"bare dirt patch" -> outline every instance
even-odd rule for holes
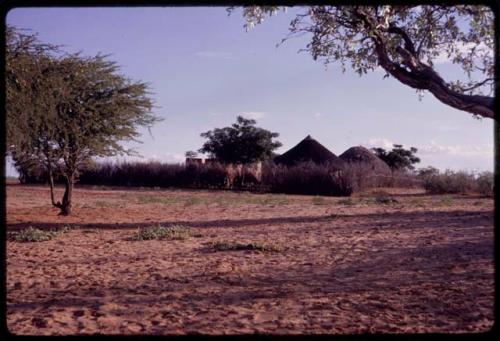
[[[184,334],[189,333],[222,334],[261,333],[284,334],[337,333],[342,334],[363,333],[476,332],[489,330],[493,324],[494,277],[493,250],[493,199],[468,196],[427,196],[420,191],[384,190],[393,200],[378,200],[375,193],[346,198],[259,194],[206,191],[108,189],[104,188],[76,187],[74,215],[67,217],[57,216],[58,211],[49,206],[49,190],[41,186],[7,185],[7,227],[10,232],[31,226],[42,229],[66,228],[70,230],[49,241],[34,243],[7,241],[7,327],[14,334]],[[138,228],[159,225],[167,227],[175,224],[190,230],[189,237],[177,240],[133,240]],[[241,247],[219,252],[209,246],[215,243],[234,245],[275,245],[275,252],[265,252],[266,248]]]

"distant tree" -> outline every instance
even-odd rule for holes
[[[237,116],[237,122],[228,127],[214,129],[201,134],[202,137],[208,139],[199,151],[203,153],[207,153],[212,157],[214,157],[226,163],[244,164],[267,159],[273,155],[273,151],[283,145],[279,142],[272,139],[279,137],[279,133],[269,131],[255,126],[256,121],[252,119],[247,119],[241,116]]]
[[[418,175],[422,177],[426,177],[430,176],[439,175],[439,169],[436,168],[432,166],[428,166],[428,167],[418,169],[417,172]]]
[[[326,63],[339,62],[345,72],[346,64],[351,66],[360,76],[381,67],[386,73],[384,77],[392,77],[403,84],[419,91],[430,91],[440,102],[457,109],[471,113],[477,118],[481,117],[494,118],[494,99],[492,95],[497,81],[494,74],[494,13],[491,7],[483,5],[426,5],[354,6],[344,5],[322,6],[305,6],[303,11],[290,21],[289,34],[283,41],[295,36],[311,35],[311,39],[304,49],[311,54],[314,60],[321,59]],[[245,26],[247,30],[280,10],[278,6],[249,6],[243,8],[243,15],[246,20]],[[460,79],[447,81],[440,76],[434,66],[438,58],[446,58],[461,68]],[[498,2],[491,3],[498,11]]]
[[[107,61],[105,56],[83,57],[79,54],[58,54],[53,47],[39,42],[34,35],[25,35],[9,27],[7,39],[6,64],[8,149],[17,167],[26,169],[43,166],[48,174],[52,204],[61,210],[60,215],[67,215],[71,214],[73,186],[78,176],[78,170],[91,161],[93,156],[105,156],[134,153],[118,144],[125,140],[135,140],[140,135],[136,128],[144,126],[149,127],[159,120],[151,111],[153,106],[145,83],[134,82],[117,73],[118,67],[115,62]],[[62,175],[66,187],[62,200],[56,202],[54,198],[54,184],[53,180],[55,175]],[[18,59],[19,50],[24,58]],[[17,93],[22,96],[22,100],[16,98]]]
[[[409,149],[404,149],[402,145],[398,144],[394,144],[392,151],[387,151],[383,148],[372,148],[376,155],[390,166],[394,170],[413,170],[414,166],[413,165],[420,162],[419,158],[415,156],[417,148],[412,147]]]
[[[185,153],[185,157],[188,158],[196,158],[198,154],[197,152],[193,151],[186,151]]]

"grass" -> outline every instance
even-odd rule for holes
[[[120,204],[115,202],[101,201],[97,201],[95,202],[94,203],[95,207],[109,208],[113,207],[113,208],[121,206],[120,205]]]
[[[152,204],[156,203],[165,204],[175,204],[181,202],[177,199],[167,198],[162,198],[157,196],[149,195],[143,195],[138,197],[138,202],[141,204]]]
[[[187,238],[191,236],[190,230],[185,227],[181,225],[173,225],[168,227],[164,227],[160,225],[153,226],[144,228],[138,228],[134,239],[137,240],[182,240]]]
[[[279,252],[284,251],[282,247],[275,244],[265,244],[256,242],[248,243],[242,243],[230,241],[214,241],[209,243],[209,247],[215,251],[236,251],[251,250],[267,252]]]
[[[392,197],[388,195],[377,195],[374,199],[375,203],[380,204],[386,204],[384,205],[391,204],[399,202],[398,201]]]
[[[29,226],[29,227],[19,231],[8,232],[7,237],[8,240],[20,242],[38,242],[47,241],[55,238],[65,233],[69,232],[74,229],[69,226],[65,226],[59,230],[43,230]]]
[[[425,207],[424,201],[421,199],[419,198],[415,198],[408,202],[412,206],[421,207]]]
[[[195,205],[203,203],[203,202],[204,201],[199,198],[193,197],[189,197],[185,202],[185,206],[188,206]]]
[[[453,200],[450,196],[446,196],[442,198],[441,197],[440,204],[446,206],[451,206],[453,204]]]
[[[320,196],[316,196],[312,198],[312,201],[311,199],[313,205],[324,205],[328,204],[326,200],[322,197]]]
[[[285,205],[289,204],[289,199],[285,197],[279,196],[268,196],[270,195],[260,196],[256,195],[256,196],[245,197],[239,202],[242,203],[250,204],[265,205]]]
[[[343,198],[345,199],[341,199],[337,201],[337,204],[344,205],[355,205],[355,201],[351,198]]]

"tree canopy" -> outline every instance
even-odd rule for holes
[[[471,113],[477,118],[483,117],[494,118],[494,104],[493,93],[495,84],[493,47],[494,41],[493,11],[489,7],[481,5],[462,5],[452,6],[436,5],[360,6],[308,6],[290,22],[289,34],[282,42],[292,37],[307,34],[311,36],[311,40],[303,50],[309,52],[315,60],[322,59],[325,64],[339,62],[344,71],[347,63],[361,75],[380,67],[386,72],[386,76],[392,76],[400,82],[419,91],[429,91],[441,102],[457,109]],[[243,15],[246,20],[245,26],[247,30],[262,22],[266,16],[276,14],[281,8],[274,6],[251,6],[243,8]],[[460,67],[467,80],[459,79],[446,81],[436,71],[434,63],[437,59],[444,57]],[[229,8],[230,13],[235,8]]]
[[[396,170],[413,170],[414,166],[413,165],[420,162],[420,158],[416,157],[417,148],[411,146],[410,149],[404,149],[402,145],[398,144],[393,144],[393,150],[387,151],[383,148],[372,148],[376,155],[386,163],[391,169]]]
[[[133,81],[119,74],[116,63],[108,60],[103,56],[84,57],[80,53],[68,54],[60,52],[56,47],[39,42],[35,35],[26,35],[13,28],[8,28],[6,57],[7,109],[7,132],[8,151],[12,156],[16,166],[26,168],[43,165],[49,174],[52,189],[52,176],[58,172],[65,177],[66,189],[62,202],[55,202],[52,192],[52,204],[61,209],[63,214],[69,214],[71,210],[71,191],[78,174],[78,169],[83,166],[95,156],[109,156],[119,154],[129,154],[133,151],[124,148],[119,142],[127,140],[137,140],[139,127],[150,127],[159,119],[152,113],[153,103],[148,92],[147,84]]]
[[[202,153],[207,153],[223,162],[228,163],[244,164],[266,159],[271,157],[275,149],[279,148],[282,144],[272,139],[279,137],[278,133],[269,131],[255,126],[256,121],[252,119],[247,119],[241,116],[237,116],[237,122],[228,127],[214,129],[201,134],[202,137],[208,139],[199,151]]]

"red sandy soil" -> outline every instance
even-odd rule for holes
[[[12,231],[30,226],[41,228],[74,227],[71,231],[49,241],[33,243],[7,241],[7,325],[10,332],[16,334],[184,334],[188,333],[221,334],[264,333],[281,334],[430,333],[486,332],[493,326],[494,276],[493,249],[493,200],[470,195],[430,196],[419,190],[401,190],[387,189],[398,202],[391,204],[376,203],[374,194],[352,198],[352,204],[341,198],[177,190],[138,190],[77,187],[74,196],[74,215],[66,217],[57,216],[58,210],[50,207],[48,189],[41,186],[7,185],[7,230]],[[138,228],[158,224],[180,224],[191,230],[192,236],[184,240],[131,240]],[[281,246],[282,252],[244,251],[215,251],[208,246],[211,241],[257,242]]]

